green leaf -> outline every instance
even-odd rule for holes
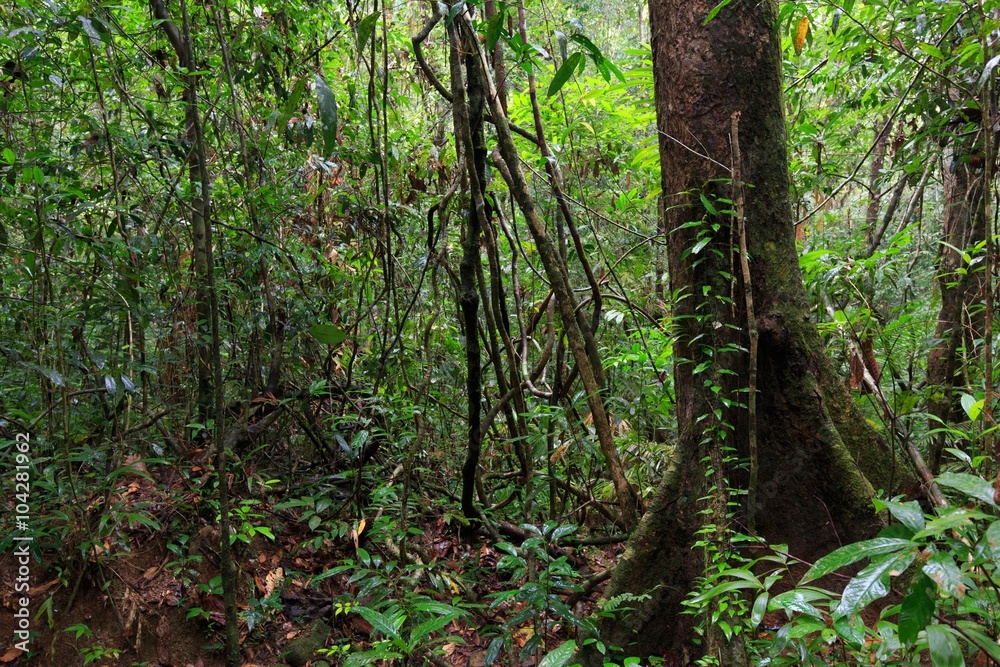
[[[910,501],[901,503],[892,501],[880,501],[876,504],[884,505],[894,517],[902,524],[914,532],[923,530],[925,526],[925,521],[923,513],[917,501]]]
[[[490,667],[494,663],[500,652],[503,646],[504,641],[502,637],[496,637],[491,643],[487,649],[485,657],[485,663],[486,667]]]
[[[813,581],[839,569],[863,559],[895,552],[913,546],[912,541],[896,538],[874,538],[849,545],[840,548],[818,560],[808,572],[800,580],[800,585]]]
[[[718,215],[718,212],[716,208],[704,194],[700,194],[700,199],[704,207],[709,214],[714,215]]]
[[[710,21],[714,19],[719,12],[729,4],[733,0],[723,0],[719,4],[712,8],[707,15],[702,25],[707,25]]]
[[[935,551],[922,568],[923,572],[936,583],[939,588],[949,595],[958,598],[964,597],[965,588],[961,580],[961,572],[950,554],[939,551]]]
[[[552,96],[562,88],[572,75],[578,65],[583,61],[584,57],[582,53],[576,52],[567,59],[557,71],[547,91],[547,96]]]
[[[446,25],[451,25],[455,18],[465,7],[465,0],[460,0],[454,4],[450,6],[446,20]]]
[[[971,420],[975,421],[982,412],[984,405],[984,399],[976,400],[974,396],[966,393],[961,394],[961,404],[964,410]]]
[[[309,333],[317,340],[321,343],[328,345],[336,345],[346,339],[346,333],[334,324],[316,324],[309,328]]]
[[[375,631],[380,633],[387,638],[399,638],[398,629],[397,621],[386,615],[366,607],[357,607],[355,611],[371,624]]]
[[[995,564],[1000,564],[1000,521],[994,521],[987,529],[985,533],[985,541],[992,559]]]
[[[322,133],[324,144],[324,151],[326,155],[330,155],[336,146],[337,126],[337,104],[334,94],[320,75],[316,74],[314,83],[317,95],[321,121],[323,126]]]
[[[301,103],[301,99],[305,89],[306,82],[304,78],[299,78],[296,83],[291,93],[287,99],[281,113],[276,122],[276,126],[279,132],[284,132],[287,128],[289,121]]]
[[[357,48],[359,54],[363,52],[372,36],[378,19],[381,13],[377,12],[373,12],[360,21],[357,25]]]
[[[987,62],[981,75],[977,83],[977,88],[983,88],[993,71],[1000,62],[1000,55],[996,55]]]
[[[995,507],[998,506],[994,500],[994,490],[991,483],[981,478],[974,475],[962,473],[953,473],[949,472],[941,475],[936,478],[937,483],[942,486],[950,487],[968,495],[983,501]]]
[[[813,590],[794,589],[780,594],[772,599],[769,605],[770,609],[782,609],[789,618],[796,612],[822,619],[822,613],[814,606],[809,602],[828,597]]]
[[[921,43],[916,46],[929,55],[937,59],[942,60],[944,59],[944,56],[938,47],[927,43]]]
[[[496,15],[490,20],[487,29],[485,41],[485,47],[487,51],[492,51],[499,40],[503,30],[503,25],[506,18],[506,11],[498,9]]]
[[[100,35],[98,31],[91,20],[91,19],[80,14],[79,19],[85,32],[95,45],[101,46],[102,42]]]
[[[838,617],[833,620],[833,626],[837,633],[853,646],[859,648],[863,645],[865,637],[865,628],[864,621],[859,614],[851,617]]]
[[[754,603],[752,610],[750,621],[750,625],[755,629],[761,623],[768,606],[769,597],[769,593],[765,592],[758,596]]]
[[[948,627],[938,624],[927,626],[926,633],[933,667],[964,667],[965,663],[958,643]]]
[[[711,237],[706,236],[698,241],[691,249],[691,254],[697,254],[701,252],[711,241]]]
[[[539,667],[563,667],[572,657],[576,647],[575,640],[568,640],[552,651],[545,655],[539,664]]]
[[[431,634],[443,628],[461,615],[457,611],[449,614],[430,619],[412,629],[410,633],[410,646],[416,646],[418,642],[427,640]]]
[[[982,626],[972,621],[961,620],[957,620],[956,625],[966,634],[975,641],[977,645],[985,651],[994,662],[1000,662],[1000,647],[995,640],[988,636],[983,630]]]
[[[976,520],[994,518],[989,515],[977,510],[967,510],[963,508],[952,509],[945,514],[930,521],[925,529],[913,535],[915,540],[920,540],[927,537],[940,537],[947,531],[965,526]]]
[[[933,581],[922,572],[915,577],[902,602],[898,622],[898,634],[901,643],[908,644],[916,641],[918,634],[932,619],[936,603],[936,590]]]
[[[902,573],[915,559],[917,552],[916,546],[911,545],[909,549],[892,555],[873,563],[861,570],[848,584],[845,588],[840,602],[834,612],[834,616],[853,616],[875,600],[883,597],[889,593],[889,577]]]
[[[751,589],[761,589],[764,587],[758,582],[753,582],[741,580],[736,580],[719,584],[687,601],[684,604],[691,606],[698,606],[722,594],[736,590]]]

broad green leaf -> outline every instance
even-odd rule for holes
[[[583,61],[584,57],[582,53],[576,52],[570,56],[557,71],[547,91],[547,95],[551,96],[558,92],[565,84],[573,74],[579,64]]]
[[[967,510],[963,508],[953,509],[947,513],[928,522],[926,528],[914,535],[914,540],[919,540],[929,536],[940,537],[947,531],[965,526],[976,520],[994,518],[989,515],[977,510]]]
[[[976,498],[996,507],[996,503],[994,499],[994,492],[992,484],[988,481],[974,475],[962,473],[954,473],[948,472],[937,477],[936,480],[939,485],[955,489],[972,497]]]
[[[916,575],[902,602],[898,623],[898,632],[900,641],[906,645],[916,641],[918,634],[932,619],[936,603],[936,589],[933,581],[921,572]]]
[[[936,550],[922,568],[923,572],[936,583],[941,590],[952,597],[961,598],[965,593],[965,587],[961,580],[961,572],[950,554]]]
[[[984,402],[982,399],[978,400],[973,396],[964,392],[961,396],[961,404],[963,409],[972,421],[975,421],[981,413],[984,406]]]
[[[703,194],[699,194],[701,202],[708,213],[712,215],[718,215],[718,212],[716,208],[708,198]]]
[[[914,546],[910,540],[895,538],[875,538],[848,545],[838,549],[818,560],[808,572],[800,580],[800,585],[813,581],[839,569],[863,559],[895,552]]]
[[[758,583],[741,580],[736,580],[719,584],[687,601],[684,603],[693,606],[698,606],[722,594],[736,590],[753,589],[762,590],[762,584]]]
[[[455,607],[436,600],[422,600],[413,604],[413,608],[417,610],[440,615],[445,615],[454,613],[458,614],[462,613]]]
[[[691,249],[691,254],[697,254],[701,252],[711,241],[711,237],[704,237],[697,242]]]
[[[864,644],[865,636],[865,627],[864,622],[860,615],[855,615],[850,617],[837,617],[833,619],[833,626],[837,633],[850,644],[855,647],[859,647]]]
[[[770,609],[782,609],[790,619],[793,612],[797,612],[822,619],[822,614],[816,607],[811,604],[811,601],[828,597],[815,591],[804,591],[800,589],[794,589],[775,596],[768,605]]]
[[[555,542],[564,537],[577,531],[577,527],[573,525],[563,525],[555,528],[552,533],[549,539],[553,542]]]
[[[755,628],[761,623],[768,606],[769,597],[769,593],[765,592],[758,596],[754,603],[750,620],[751,627]]]
[[[490,667],[495,661],[499,654],[504,642],[503,637],[496,637],[491,643],[487,649],[485,656],[485,663],[486,667]]]
[[[942,60],[944,59],[944,55],[942,53],[939,48],[931,44],[925,43],[921,43],[916,46],[929,55],[937,59]]]
[[[453,22],[456,16],[464,9],[465,5],[465,0],[460,0],[454,4],[450,7],[447,15],[446,24],[449,25]]]
[[[882,505],[887,508],[894,518],[912,531],[916,532],[924,529],[925,525],[925,521],[923,513],[917,501],[900,502],[888,501],[877,501],[877,505]]]
[[[375,631],[380,633],[387,638],[399,638],[397,620],[368,607],[357,607],[355,611],[371,624]],[[400,617],[399,621],[403,620]]]
[[[951,630],[944,625],[936,624],[927,626],[926,631],[931,658],[933,667],[964,667],[965,663],[960,647]]]
[[[490,20],[487,29],[485,43],[485,47],[487,51],[492,51],[501,36],[506,18],[506,11],[498,8],[496,15]]]
[[[346,339],[346,333],[334,324],[316,324],[309,328],[309,333],[321,343],[328,345],[336,345]]]
[[[328,157],[336,147],[337,126],[337,104],[334,94],[320,75],[315,74],[315,83],[321,120],[323,125],[322,134],[324,142],[324,152]]]
[[[374,32],[375,26],[380,14],[379,12],[373,12],[357,23],[357,45],[358,53],[362,53],[366,47]]]
[[[418,642],[428,640],[431,634],[443,628],[461,615],[457,612],[453,612],[445,615],[436,617],[422,623],[411,630],[409,645],[416,646]]]
[[[562,667],[567,664],[572,657],[576,647],[575,640],[568,640],[552,651],[545,655],[539,664],[539,667]]]
[[[848,584],[845,588],[838,606],[834,611],[834,616],[853,616],[874,601],[887,595],[889,591],[889,578],[903,572],[913,561],[917,554],[917,547],[912,545],[908,549],[892,555],[873,563],[861,570]]]
[[[1000,55],[996,55],[987,62],[977,83],[977,87],[983,88],[993,71],[1000,62]]]
[[[91,19],[80,14],[79,19],[85,32],[95,45],[101,46],[102,42],[101,37],[91,20]]]

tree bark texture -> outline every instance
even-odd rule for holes
[[[953,421],[963,419],[955,403],[955,387],[965,385],[960,376],[960,349],[964,348],[968,354],[973,353],[974,339],[981,337],[983,313],[975,307],[982,297],[983,272],[965,263],[962,253],[983,241],[986,234],[986,223],[983,206],[982,174],[970,164],[969,157],[975,151],[959,138],[952,146],[943,174],[945,204],[942,237],[938,260],[938,279],[941,295],[941,302],[935,333],[935,343],[929,354],[927,367],[928,411],[934,418],[928,426],[933,429]],[[934,473],[939,472],[945,440],[944,434],[931,439],[927,462]]]
[[[695,545],[697,532],[706,522],[727,520],[715,512],[717,485],[742,486],[748,481],[719,467],[731,456],[747,457],[746,406],[748,330],[734,224],[722,199],[731,198],[731,116],[738,111],[748,256],[759,343],[757,377],[759,485],[756,491],[756,529],[766,541],[787,543],[793,554],[808,558],[869,535],[881,525],[871,506],[872,485],[889,490],[898,476],[891,452],[867,424],[831,364],[810,313],[799,268],[790,204],[777,1],[731,3],[705,25],[705,19],[717,0],[650,0],[654,77],[671,290],[679,296],[673,306],[678,433],[677,459],[628,545],[605,594],[608,599],[623,593],[651,595],[646,602],[629,604],[637,609],[601,623],[601,639],[634,655],[690,655],[694,617],[681,614],[681,602],[705,566],[705,555]],[[601,665],[599,655],[579,655],[585,665]]]

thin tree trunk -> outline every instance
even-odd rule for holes
[[[189,175],[192,194],[191,213],[194,253],[199,338],[198,389],[198,407],[205,421],[213,414],[215,419],[214,436],[220,519],[220,560],[225,618],[226,662],[228,667],[239,667],[241,661],[236,606],[236,582],[230,538],[228,483],[223,424],[224,420],[221,351],[217,292],[215,284],[211,221],[210,184],[203,130],[198,109],[197,76],[185,73],[185,88],[184,92],[186,132],[192,148],[189,157]],[[190,27],[186,11],[182,9],[182,30],[175,24],[163,0],[151,0],[152,9],[178,58],[179,64],[187,73],[198,70],[192,54]]]

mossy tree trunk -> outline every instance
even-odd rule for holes
[[[955,420],[962,421],[961,410],[955,402],[955,388],[965,385],[960,373],[960,349],[964,347],[967,354],[973,354],[976,339],[982,339],[983,312],[980,305],[984,285],[982,265],[972,266],[963,259],[963,253],[986,240],[986,226],[981,169],[977,169],[970,158],[975,152],[972,140],[957,137],[953,142],[943,176],[945,205],[941,246],[938,261],[938,281],[941,293],[941,302],[935,333],[935,344],[930,351],[927,364],[928,412],[935,418],[930,421],[929,428],[936,429]],[[946,441],[943,433],[931,441],[927,462],[934,473],[940,469],[941,457]]]
[[[759,472],[755,511],[757,532],[768,541],[788,544],[793,554],[809,558],[873,533],[881,525],[871,506],[872,486],[889,490],[900,475],[885,444],[867,424],[831,364],[810,313],[799,268],[790,206],[777,1],[730,3],[705,25],[705,19],[718,0],[649,0],[670,286],[674,294],[675,378],[679,438],[676,465],[659,490],[615,571],[605,596],[650,593],[648,601],[629,605],[638,608],[601,624],[602,641],[624,647],[628,655],[691,655],[694,617],[681,614],[681,602],[705,567],[706,555],[695,533],[707,523],[723,523],[727,487],[745,487],[747,482],[726,462],[748,457],[746,394],[749,346],[735,221],[728,211],[733,194],[730,124],[733,113],[740,112],[739,136],[749,267],[759,343],[757,362],[757,440]],[[579,655],[586,665],[601,665],[600,655]],[[741,531],[739,513],[729,520]],[[724,540],[724,529],[708,534]],[[737,657],[724,658],[723,664],[737,664]]]

